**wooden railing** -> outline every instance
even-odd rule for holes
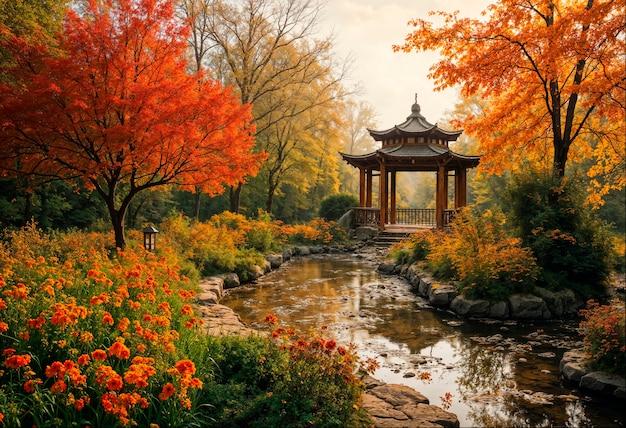
[[[437,227],[436,209],[396,209],[396,215],[394,224],[419,225]],[[380,223],[380,208],[353,208],[354,217],[353,224],[354,227],[361,226],[372,226],[379,227]],[[443,223],[444,227],[449,225],[455,215],[455,210],[444,210],[443,215]],[[391,214],[389,211],[386,218],[391,219]]]

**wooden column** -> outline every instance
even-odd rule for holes
[[[373,180],[372,169],[368,167],[367,171],[366,182],[367,189],[366,187],[366,199],[365,206],[371,208],[372,206],[373,184]]]
[[[365,168],[359,168],[359,208],[360,206],[362,208],[366,206],[366,177]]]
[[[387,222],[388,198],[387,173],[387,171],[384,163],[384,159],[381,159],[380,169],[379,186],[379,196],[380,218],[380,222],[379,227],[382,229]]]
[[[446,173],[445,166],[439,165],[437,172],[436,199],[436,226],[438,229],[443,228],[443,214],[445,207],[447,199],[446,188],[445,184],[447,180],[446,179]]]
[[[467,205],[467,176],[465,168],[460,168],[455,171],[455,209],[458,209]]]
[[[390,171],[391,190],[390,188],[390,224],[396,224],[396,170],[394,169]]]

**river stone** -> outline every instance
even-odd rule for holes
[[[408,282],[415,288],[419,291],[419,287],[421,271],[415,264],[411,264],[413,265],[410,265],[406,272],[405,276]]]
[[[429,400],[422,394],[407,386],[399,384],[384,384],[368,390],[370,393],[392,405],[395,407],[413,403],[424,403],[428,404]]]
[[[420,279],[420,281],[418,291],[420,295],[424,297],[428,297],[430,294],[431,289],[432,285],[436,283],[436,282],[432,276],[428,275],[423,275]]]
[[[624,377],[622,377],[604,372],[595,371],[595,372],[588,373],[583,376],[580,381],[580,387],[583,388],[606,395],[613,395],[617,398],[625,398],[626,384]]]
[[[551,315],[550,311],[549,311],[545,301],[541,297],[525,294],[518,294],[510,296],[508,299],[510,310],[510,316],[515,319],[526,319],[535,320],[550,319]]]
[[[282,254],[283,262],[291,260],[291,259],[293,256],[293,248],[287,248],[283,250]]]
[[[228,273],[223,276],[224,286],[225,289],[229,289],[239,287],[241,284],[240,280],[237,274],[235,273]]]
[[[433,306],[445,308],[449,307],[451,302],[459,294],[455,286],[450,284],[432,284],[430,292],[428,297],[429,299],[429,303]]]
[[[500,301],[498,302],[490,302],[488,318],[505,319],[509,317],[509,307],[506,301]]]
[[[214,291],[210,290],[208,291],[203,291],[199,292],[196,296],[197,303],[201,305],[213,305],[219,303],[219,297]]]
[[[580,308],[584,306],[583,300],[577,297],[573,290],[569,289],[555,292],[539,287],[535,287],[535,291],[539,297],[541,297],[546,303],[549,310],[554,317],[573,316],[577,315]]]
[[[294,254],[297,255],[303,256],[307,256],[311,254],[311,251],[309,247],[307,246],[298,246],[294,247]]]
[[[271,269],[276,269],[280,267],[282,265],[283,261],[283,255],[281,254],[272,254],[266,256],[266,260],[270,263]]]
[[[456,313],[461,316],[478,318],[485,317],[489,314],[490,302],[486,300],[474,300],[468,299],[461,295],[459,295],[453,299],[449,308]]]
[[[395,263],[390,261],[385,261],[381,263],[378,266],[377,270],[382,273],[387,274],[393,274],[394,271],[396,267]]]
[[[213,293],[219,301],[223,294],[224,284],[224,280],[220,277],[207,277],[200,280],[199,287],[202,293]]]
[[[249,281],[253,281],[261,277],[265,272],[263,268],[257,265],[254,265],[247,273]]]
[[[379,232],[378,228],[374,227],[366,226],[360,226],[362,227],[357,227],[355,231],[356,239],[362,241],[369,241],[373,239],[378,236]]]
[[[415,427],[426,427],[431,426],[449,428],[459,428],[460,424],[457,416],[436,406],[422,403],[410,403],[399,408],[399,410],[407,415]]]
[[[322,246],[317,245],[315,246],[311,246],[310,249],[310,253],[313,254],[321,254],[325,252],[325,248]]]

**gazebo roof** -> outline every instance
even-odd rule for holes
[[[457,153],[449,149],[448,142],[455,141],[463,131],[447,131],[440,128],[436,125],[430,124],[420,112],[420,106],[416,103],[412,105],[411,113],[404,122],[385,131],[368,130],[371,136],[377,141],[382,141],[382,148],[368,154],[356,155],[340,153],[344,160],[355,167],[379,170],[382,162],[390,167],[394,167],[398,170],[415,171],[436,171],[440,165],[444,165],[448,168],[474,168],[479,164],[480,156],[468,156]]]
[[[403,123],[383,131],[379,131],[367,129],[371,136],[377,141],[383,141],[398,136],[435,136],[447,141],[455,141],[463,131],[449,131],[441,129],[435,124],[429,123],[424,116],[420,113],[421,109],[420,105],[416,103],[412,104],[411,113]]]

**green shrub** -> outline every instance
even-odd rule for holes
[[[588,302],[587,308],[580,311],[584,318],[580,325],[584,340],[585,350],[592,362],[592,368],[623,376],[626,372],[626,329],[625,324],[626,314],[623,302],[615,301],[610,305],[600,305],[592,300]]]
[[[205,409],[206,419],[214,421],[208,426],[291,427],[306,427],[371,426],[362,410],[357,409],[364,386],[355,373],[360,366],[372,372],[376,367],[376,363],[369,360],[360,362],[353,346],[346,347],[338,346],[334,340],[329,340],[316,333],[308,335],[297,336],[293,330],[278,327],[266,336],[228,337],[211,340],[209,353],[215,366],[215,376],[209,387],[203,392],[205,401],[212,404]],[[274,329],[275,318],[270,314],[265,320]]]
[[[437,236],[430,246],[430,252],[427,257],[429,268],[438,279],[457,279],[459,283],[459,291],[465,296],[472,299],[500,300],[518,292],[527,292],[532,289],[537,272],[536,263],[529,249],[522,247],[520,239],[508,237],[503,214],[488,211],[481,215],[473,214],[470,209],[463,209],[455,217],[450,230]]]
[[[320,205],[319,214],[320,217],[328,221],[337,221],[347,212],[352,208],[359,206],[359,201],[356,196],[349,194],[339,194],[330,196],[323,200]]]
[[[507,190],[507,204],[509,218],[524,246],[531,248],[541,269],[538,279],[538,284],[552,290],[572,289],[583,297],[587,298],[602,295],[614,264],[614,254],[608,228],[585,203],[584,186],[574,178],[561,178],[535,172],[514,176]]]

